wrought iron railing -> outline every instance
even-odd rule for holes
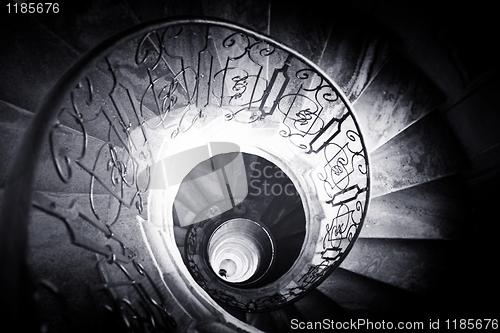
[[[92,288],[103,311],[111,313],[128,329],[161,331],[175,328],[176,321],[169,312],[169,301],[158,286],[162,279],[155,280],[150,273],[155,267],[144,267],[137,258],[150,254],[137,252],[115,231],[132,223],[129,216],[136,215],[148,219],[147,208],[157,147],[156,138],[160,132],[164,140],[178,140],[215,119],[225,118],[226,123],[247,124],[248,128],[272,128],[278,130],[276,140],[293,150],[307,168],[307,184],[297,184],[309,198],[309,241],[316,241],[299,262],[302,266],[293,268],[297,277],[281,290],[276,290],[259,299],[234,302],[222,289],[209,294],[245,310],[270,310],[300,297],[315,286],[343,260],[359,233],[366,211],[369,195],[368,154],[352,109],[340,90],[321,69],[290,48],[268,37],[230,23],[207,19],[160,20],[131,29],[104,42],[80,59],[51,90],[35,117],[26,135],[5,193],[2,230],[25,235],[30,204],[65,223],[73,244],[99,254],[98,267],[104,282]],[[36,162],[44,145],[48,145],[55,170],[61,183],[69,188],[85,186],[88,200],[75,202],[65,207],[55,199],[40,193],[32,194]],[[60,134],[64,127],[71,127],[79,132],[78,146],[67,147]],[[95,203],[97,194],[109,194],[111,209],[101,212]],[[27,241],[23,235],[12,246],[24,253]],[[93,233],[83,235],[77,225],[91,226]],[[6,249],[0,256],[10,255]]]

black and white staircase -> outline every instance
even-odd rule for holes
[[[430,319],[499,319],[492,302],[498,295],[495,278],[495,212],[498,183],[498,111],[493,97],[499,84],[492,78],[499,68],[491,56],[466,58],[453,33],[457,17],[477,19],[473,14],[447,8],[428,13],[423,5],[378,1],[336,2],[327,6],[321,2],[208,0],[164,1],[106,0],[60,4],[59,13],[7,13],[0,22],[0,136],[0,194],[3,203],[0,230],[1,285],[3,322],[28,329],[52,332],[136,331],[141,332],[294,332],[293,323],[358,320],[429,323]],[[273,260],[249,285],[228,283],[206,262],[210,233],[225,221],[240,221],[240,230],[252,230],[254,222],[271,235]],[[214,150],[191,165],[177,170],[175,182],[163,173],[172,156],[215,142],[233,142],[239,150],[227,162]],[[478,40],[494,44],[483,29]],[[477,41],[476,50],[490,49]],[[350,179],[334,178],[347,172]],[[473,65],[475,59],[484,59],[484,63]]]

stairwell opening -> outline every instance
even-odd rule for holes
[[[259,288],[277,281],[291,269],[301,252],[306,233],[306,217],[301,197],[290,177],[279,167],[267,159],[251,153],[235,152],[216,155],[198,164],[188,173],[179,187],[173,207],[173,221],[178,234],[186,235],[175,239],[184,261],[194,279],[205,289],[231,290]]]
[[[252,220],[241,218],[234,218],[220,224],[211,235],[207,244],[207,252],[209,265],[215,273],[219,275],[224,282],[234,284],[247,284],[255,282],[265,276],[271,267],[274,259],[274,241],[268,230],[262,225]]]

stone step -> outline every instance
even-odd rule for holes
[[[258,212],[262,221],[270,222],[274,222],[270,215],[270,210],[279,208],[287,203],[283,198],[276,199],[280,197],[286,197],[285,189],[288,184],[292,184],[288,177],[280,169],[270,162],[260,157],[258,164],[254,164],[248,171],[250,172],[248,194],[245,204],[252,210]]]
[[[277,240],[288,237],[292,236],[298,233],[305,233],[305,215],[304,210],[301,204],[294,207],[290,207],[286,212],[276,223],[269,225],[270,229],[274,236]]]
[[[245,319],[246,323],[256,328],[265,332],[282,332],[279,325],[274,319],[272,313],[268,312],[263,312],[261,313],[247,313]]]
[[[291,324],[293,319],[299,322],[305,321],[298,309],[292,304],[279,309],[275,310],[271,312],[271,314],[279,328],[277,332],[295,332],[298,330],[292,328]]]
[[[176,226],[174,226],[174,233],[176,244],[179,246],[184,246],[185,242],[185,238],[187,233],[187,229]]]
[[[54,14],[25,15],[14,22],[5,21],[5,44],[9,45],[8,52],[0,54],[3,63],[12,65],[2,66],[0,74],[9,78],[9,83],[1,87],[0,99],[34,113],[42,102],[43,98],[69,67],[74,64],[81,54],[98,41],[93,42],[82,50],[75,50],[76,45],[72,45],[71,41],[77,43],[76,39],[89,37],[86,33],[78,33],[72,29],[77,20],[80,24],[79,29],[85,28],[87,32],[92,25],[88,25],[79,18],[74,17],[76,12],[69,16]],[[107,70],[91,69],[80,86],[74,89],[76,106],[83,115],[86,133],[107,141],[109,131],[109,124],[103,116],[91,122],[87,122],[100,112],[100,108],[106,105],[112,105],[111,101],[102,99],[113,90],[113,79]],[[82,125],[74,119],[75,112],[73,104],[68,100],[61,108],[68,108],[68,112],[62,112],[59,118],[62,124],[82,132]],[[118,146],[123,146],[122,142],[113,137],[112,142]],[[61,39],[58,33],[70,35],[65,39]],[[90,84],[92,88],[92,102],[89,102]],[[102,41],[102,30],[96,38]]]
[[[0,101],[0,150],[2,153],[2,158],[0,162],[0,188],[4,188],[7,177],[12,166],[11,164],[15,157],[24,132],[33,117],[33,113],[30,112],[3,101]]]
[[[82,133],[62,125],[52,131],[52,146],[57,158],[53,159],[50,144],[45,145],[40,157],[38,169],[38,176],[35,181],[34,189],[40,191],[79,193],[89,192],[90,175],[74,162],[82,155],[84,144],[84,138]],[[0,186],[4,187],[13,160],[16,155],[24,133],[33,118],[32,113],[5,102],[0,101],[0,111],[1,144],[0,148],[5,157],[0,167],[1,173]],[[100,152],[100,148],[106,143],[91,136],[87,136],[87,142],[85,156],[81,161],[86,167],[93,168],[96,156],[100,156],[97,165],[101,170],[95,174],[103,176],[106,172],[109,155],[105,150]],[[61,179],[53,162],[58,161],[61,173],[65,178],[69,177],[64,155],[69,157],[72,172],[71,179],[66,185]],[[105,193],[104,188],[97,184],[94,188],[94,193]]]
[[[253,3],[245,2],[241,2],[237,0],[224,0],[215,2],[208,0],[201,0],[203,14],[209,17],[213,17],[235,22],[243,26],[246,26],[261,33],[269,33],[269,22],[270,18],[269,14],[270,8],[269,1],[261,1]]]
[[[114,312],[114,316],[123,314],[118,310],[121,301],[131,303],[144,319],[147,315],[141,311],[147,307],[154,313],[156,325],[167,327],[175,324],[169,314],[175,314],[179,320],[177,324],[186,319],[185,313],[172,298],[170,293],[166,288],[154,262],[149,253],[149,245],[144,241],[139,214],[135,206],[130,209],[121,208],[119,219],[112,214],[106,219],[97,220],[97,215],[92,214],[92,209],[88,195],[82,194],[37,192],[35,199],[36,205],[49,210],[55,209],[64,215],[65,221],[34,208],[30,230],[30,235],[37,235],[30,238],[32,266],[38,277],[50,280],[59,290],[64,300],[69,305],[65,309],[71,320],[68,327],[56,320],[52,325],[56,325],[54,331],[74,330],[74,327],[85,327],[83,331],[102,325],[98,320],[105,310],[99,306],[106,305]],[[113,199],[109,194],[94,196],[94,210],[100,212],[99,216],[106,216],[106,210],[110,210]],[[60,314],[54,313],[53,307],[47,307],[45,298],[41,308],[45,317],[63,318]],[[103,250],[115,252],[116,257],[102,256]],[[129,314],[125,310],[124,317],[114,323],[119,326],[124,321]],[[45,205],[43,200],[53,201],[55,204]],[[96,228],[92,223],[97,223],[101,229]],[[131,326],[139,324],[132,320]],[[160,311],[157,306],[163,307]]]
[[[465,274],[460,272],[463,266],[462,262],[469,259],[469,255],[463,251],[463,244],[457,241],[435,240],[395,239],[383,238],[358,238],[354,244],[349,254],[340,266],[350,271],[394,286],[409,291],[424,295],[438,297],[449,297],[449,295],[457,295],[458,290],[462,289],[461,285],[466,282],[464,278]]]
[[[51,331],[60,331],[71,330],[78,327],[85,331],[98,329],[99,324],[96,318],[97,313],[93,303],[92,297],[89,292],[89,287],[94,286],[102,282],[96,269],[97,258],[95,253],[74,245],[71,242],[70,232],[63,221],[33,207],[29,229],[29,250],[31,267],[37,279],[47,280],[58,289],[59,296],[55,297],[49,293],[43,292],[40,299],[39,308],[43,320],[48,326]],[[44,192],[43,195],[57,203],[59,207],[66,208],[74,201],[81,205],[87,212],[91,212],[89,202],[88,195],[71,193],[50,193]],[[83,219],[71,223],[73,232],[86,236],[93,240],[97,240],[99,232]],[[95,206],[98,211],[107,211],[109,195],[96,195]],[[100,239],[104,244],[107,238],[103,235]],[[68,317],[67,321],[64,316]],[[61,301],[57,301],[58,297]]]
[[[444,101],[444,95],[432,84],[430,80],[421,73],[401,56],[393,55],[376,77],[364,91],[354,105],[357,118],[360,124],[365,142],[369,151],[372,151],[386,142],[436,108]]]
[[[236,309],[231,308],[226,306],[227,307],[224,307],[225,310],[234,317],[241,321],[245,322],[246,320],[246,313]]]
[[[0,69],[0,77],[4,78],[0,84],[0,99],[7,102],[32,112],[36,111],[42,100],[49,90],[61,76],[78,58],[79,54],[43,25],[35,20],[29,15],[5,15],[0,24],[0,37],[4,46],[0,54],[0,61],[2,65]]]
[[[398,39],[386,29],[377,26],[367,17],[358,17],[354,26],[352,22],[352,17],[348,15],[332,15],[331,11],[320,5],[312,6],[306,2],[291,2],[278,1],[272,2],[271,19],[271,35],[280,41],[290,46],[306,57],[319,65],[333,80],[345,94],[350,102],[354,102],[362,92],[371,82],[389,58],[398,43]],[[348,12],[350,8],[344,5],[336,4],[335,13]]]
[[[286,223],[288,227],[293,229],[294,222],[305,224],[305,218],[301,198],[299,194],[291,182],[286,182],[283,187],[279,187],[281,195],[275,197],[271,204],[267,208],[261,216],[261,221],[270,228],[272,228],[276,225]]]
[[[308,3],[295,1],[271,1],[270,33],[273,38],[293,48],[307,58],[317,63],[321,57],[335,21],[331,16],[331,12],[320,6],[312,6]]]
[[[424,117],[384,144],[371,154],[370,166],[372,186],[372,198],[451,175],[456,174],[463,170],[466,165],[466,161],[462,151],[454,138],[454,135],[438,113],[434,112]]]
[[[348,15],[336,15],[333,21],[334,25],[319,63],[320,67],[325,71],[342,90],[351,103],[355,103],[364,91],[371,83],[389,60],[400,43],[400,39],[389,30],[376,23],[367,16],[360,14],[356,19],[356,24],[352,24],[352,17]],[[349,6],[338,9],[352,10]]]
[[[356,319],[373,320],[401,320],[420,319],[429,320],[432,315],[436,313],[432,303],[428,299],[390,285],[350,271],[342,268],[337,268],[333,273],[318,286],[317,291],[321,293],[330,299]],[[326,316],[326,318],[335,319],[330,316]]]
[[[4,126],[13,128],[22,129],[26,129],[28,125],[33,118],[33,113],[29,111],[16,106],[7,102],[0,100],[0,121]]]
[[[114,0],[105,0],[103,1],[80,1],[71,6],[61,6],[59,13],[51,13],[35,14],[34,18],[45,26],[74,50],[81,54],[86,52],[107,38],[137,24],[137,23],[125,2]]]
[[[118,147],[125,147],[127,138],[125,133],[125,129],[116,106],[119,105],[129,111],[133,126],[138,126],[138,122],[136,118],[132,117],[132,103],[129,97],[116,85],[110,72],[97,67],[92,67],[87,70],[84,77],[74,89],[69,92],[59,111],[57,119],[61,123],[68,127],[80,132],[85,131],[87,134],[106,142],[109,142]],[[117,93],[113,93],[116,89]]]
[[[183,206],[188,208],[187,212],[182,213],[182,210],[176,208],[181,227],[189,224],[191,224],[191,220],[187,220],[194,214],[195,216],[203,212],[208,207],[209,203],[205,201],[205,199],[196,186],[191,182],[184,182],[180,187],[175,200],[174,205],[177,205],[177,202],[181,202]]]
[[[448,176],[373,198],[370,202],[369,208],[359,237],[364,238],[395,238],[459,240],[467,237],[468,222],[472,217],[472,208],[467,199],[468,193],[460,176]]]
[[[145,6],[143,1],[137,0],[127,0],[126,2],[132,13],[135,19],[142,23],[162,18],[186,15],[203,15],[201,1],[199,0],[190,0],[179,2],[174,0],[170,0],[158,2],[157,1],[151,2],[146,5]]]
[[[272,274],[274,278],[282,276],[292,265],[295,260],[298,256],[302,248],[305,236],[305,233],[300,233],[291,236],[279,239],[275,239],[276,243],[276,248],[275,259],[272,270]]]
[[[314,289],[304,297],[295,302],[293,305],[300,313],[306,322],[313,322],[309,328],[305,322],[305,329],[311,329],[315,331],[320,331],[323,329],[331,329],[336,327],[332,326],[332,321],[337,322],[342,322],[349,321],[353,316],[334,300],[321,292],[317,289]],[[313,324],[318,321],[322,325],[326,325],[325,320],[329,326],[320,326]],[[297,328],[304,328],[300,326]]]
[[[188,227],[190,222],[194,220],[196,216],[195,212],[190,210],[190,208],[184,204],[182,200],[176,200],[174,203],[173,209],[175,213],[173,219],[175,227],[176,226],[184,227]]]

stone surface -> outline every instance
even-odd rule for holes
[[[447,110],[444,116],[457,135],[461,144],[469,156],[473,159],[477,158],[482,154],[488,154],[488,151],[496,149],[500,144],[500,131],[498,131],[498,125],[500,122],[500,113],[499,113],[496,99],[498,90],[500,86],[497,80],[492,80],[456,105]],[[499,168],[500,164],[497,158],[495,165],[495,161],[489,162]]]
[[[88,288],[101,283],[95,266],[97,259],[95,253],[71,244],[69,234],[64,222],[37,209],[33,209],[29,230],[30,264],[37,279],[45,279],[57,288],[59,295],[55,296],[41,288],[40,309],[43,320],[47,322],[51,330],[62,332],[70,327],[79,327],[79,332],[95,330],[98,325],[96,318],[97,313],[92,301]],[[77,194],[66,194],[44,193],[63,207],[67,207],[74,199],[84,206],[88,199],[87,195]],[[92,238],[98,234],[94,228],[83,220],[79,220],[75,225],[74,231]],[[100,209],[106,209],[108,195],[98,197],[97,203]],[[66,320],[61,314],[67,315]],[[101,239],[106,239],[103,235]]]
[[[359,238],[400,238],[423,239],[462,239],[467,236],[467,231],[471,222],[473,206],[463,180],[458,176],[442,178],[381,196],[375,198],[370,201],[369,207]]]
[[[317,287],[319,291],[338,304],[355,318],[378,320],[421,318],[427,320],[433,312],[431,308],[433,304],[429,304],[427,300],[404,290],[402,290],[388,284],[371,279],[349,271],[342,268],[338,268],[321,284]]]
[[[57,119],[60,123],[75,130],[80,132],[84,131],[89,135],[122,148],[125,144],[119,139],[117,134],[113,129],[112,124],[123,140],[126,140],[126,135],[120,122],[118,113],[110,96],[114,89],[119,90],[119,86],[115,84],[114,80],[109,71],[103,70],[97,67],[93,67],[87,69],[84,77],[75,88],[66,92],[66,97],[63,103],[60,107]],[[133,108],[130,99],[123,93],[121,94],[114,94],[115,100],[125,108],[128,112],[130,119],[137,121],[133,116]],[[104,111],[109,116],[110,120],[104,115]],[[81,118],[77,115],[81,114]],[[102,59],[100,63],[104,62]]]
[[[145,6],[143,1],[137,0],[127,0],[126,3],[131,10],[135,18],[142,23],[143,22],[169,17],[184,15],[202,15],[202,5],[200,0],[195,0],[179,1],[171,0],[167,1],[159,0],[148,1],[148,4]]]
[[[237,23],[246,27],[249,27],[262,33],[269,33],[269,15],[270,5],[268,1],[243,2],[236,0],[224,0],[220,1],[206,0],[202,0],[203,13],[209,17],[214,17],[223,19]]]
[[[124,1],[116,0],[92,1],[76,1],[70,6],[65,6],[61,4],[59,13],[46,13],[34,15],[36,19],[43,24],[74,50],[80,54],[84,53],[98,44],[107,38],[127,28],[134,26],[137,22],[133,17]]]
[[[433,110],[443,101],[443,96],[424,75],[419,72],[401,57],[394,55],[359,98],[354,105],[355,112],[362,129],[363,136],[369,151],[372,151]]]
[[[258,329],[265,331],[281,332],[278,325],[270,312],[265,312],[263,313],[247,313],[245,319],[247,323]]]
[[[308,2],[290,1],[271,1],[270,34],[277,40],[293,48],[301,54],[315,63],[320,60],[332,29],[333,23],[337,21],[331,18],[330,12],[321,6],[310,6]]]
[[[433,304],[416,302],[407,290],[431,295],[449,292],[455,294],[459,305],[484,303],[484,294],[493,299],[494,275],[489,270],[492,261],[487,254],[495,253],[494,245],[475,247],[483,239],[476,234],[458,245],[441,240],[455,239],[461,234],[454,221],[463,221],[462,209],[467,209],[456,183],[447,186],[448,175],[456,173],[462,164],[452,136],[435,115],[427,115],[441,100],[439,94],[427,89],[429,80],[418,75],[405,82],[407,75],[413,75],[413,71],[392,62],[379,72],[388,55],[386,45],[366,36],[376,32],[365,29],[351,34],[338,25],[345,17],[320,22],[321,28],[312,28],[315,16],[299,15],[286,5],[282,8],[278,2],[243,3],[233,0],[215,2],[209,1],[155,2],[148,6],[133,0],[119,1],[110,0],[102,2],[93,1],[80,4],[69,16],[36,18],[47,26],[20,15],[1,23],[1,35],[4,46],[0,51],[0,76],[4,79],[0,89],[0,115],[2,163],[0,169],[4,175],[30,115],[18,107],[34,112],[42,97],[77,56],[106,37],[134,22],[181,14],[205,14],[235,21],[265,33],[278,31],[277,22],[287,25],[291,31],[282,30],[280,40],[298,45],[297,49],[309,57],[317,59],[322,51],[321,65],[342,87],[351,98],[361,97],[356,103],[362,127],[366,130],[368,143],[372,151],[373,200],[362,236],[343,265],[358,274],[340,268],[318,288],[324,295],[315,292],[299,302],[297,308],[274,312],[270,317],[286,319],[287,327],[291,318],[299,318],[298,308],[309,318],[329,317],[336,308],[334,302],[358,317],[384,319],[426,308]],[[89,275],[94,258],[87,252],[67,244],[67,233],[62,221],[35,213],[32,242],[41,252],[35,256],[34,265],[43,274],[54,274],[64,293],[77,293],[77,303],[87,296],[80,286],[90,282]],[[496,120],[495,114],[482,96],[477,95],[452,108],[448,114],[458,130],[466,133],[463,141],[471,151],[482,154],[498,133],[494,121],[479,120],[485,114]],[[417,10],[425,16],[424,20],[415,22],[407,7],[392,1],[368,1],[354,5],[404,32],[403,50],[410,50],[436,12],[415,4]],[[44,190],[86,192],[90,176],[75,171],[76,185],[62,188],[50,155],[44,151],[37,186]],[[58,143],[67,143],[72,157],[78,156],[82,141],[78,126],[61,130]],[[89,138],[92,145],[87,154],[95,154],[106,139],[106,133],[98,126],[88,133],[100,139]],[[139,227],[126,225],[117,226],[117,232],[129,240],[140,232]],[[478,292],[477,302],[469,303],[460,298],[466,293],[476,292],[478,281],[487,285]],[[489,235],[495,220],[479,220],[471,228],[480,224]],[[248,320],[258,325],[271,322],[269,318],[248,315]],[[87,197],[87,194],[64,193],[59,195],[66,200]],[[57,302],[50,301],[48,317],[59,311]],[[429,71],[442,65],[427,58]],[[417,47],[411,55],[415,59],[426,54]],[[105,204],[107,195],[104,191],[98,198],[98,205]],[[91,331],[90,322],[83,322],[82,330]],[[484,112],[476,119],[470,110],[480,110]],[[76,313],[82,322],[88,317],[86,313]],[[339,28],[327,33],[330,22]],[[347,14],[346,18],[360,20],[359,16]],[[361,57],[352,57],[350,52],[363,53]],[[109,155],[103,155],[102,163],[109,161]],[[489,204],[478,208],[486,210],[493,207]],[[440,84],[445,87],[449,82],[443,78]],[[133,248],[145,250],[144,246],[138,244]],[[165,274],[165,280],[172,281],[171,275]],[[469,119],[474,119],[467,127],[463,127]],[[460,270],[449,269],[455,263]],[[173,301],[171,306],[183,311]],[[175,294],[182,296],[187,288]],[[342,46],[328,48],[338,42]],[[419,238],[439,238],[433,241]],[[57,153],[64,156],[62,147]],[[278,316],[281,311],[289,316]],[[470,252],[480,258],[471,258]]]
[[[6,180],[19,146],[22,140],[22,136],[26,128],[33,117],[32,113],[0,100],[0,150],[2,157],[0,160],[0,188],[4,188]]]
[[[341,89],[351,103],[354,103],[377,75],[391,56],[399,42],[398,38],[387,30],[377,25],[367,17],[358,17],[355,25],[352,24],[352,17],[348,15],[340,15],[334,19],[334,25],[328,38],[327,44],[318,63]]]
[[[303,208],[299,206],[300,207],[290,208],[286,209],[286,214],[275,224],[270,225],[271,230],[274,236],[277,240],[288,237],[292,236],[299,233],[305,233],[305,216]]]
[[[429,296],[445,295],[459,287],[460,281],[453,276],[460,271],[460,260],[467,258],[466,254],[460,255],[462,251],[460,243],[456,242],[440,240],[421,240],[376,238],[358,238],[351,251],[340,267],[408,291]],[[450,283],[451,278],[454,282]]]
[[[3,19],[0,28],[0,37],[4,46],[0,49],[0,77],[4,78],[0,84],[0,99],[27,110],[34,112],[41,102],[44,96],[66,70],[77,60],[78,54],[48,29],[27,15],[6,15],[7,19]]]
[[[452,133],[437,113],[433,113],[423,118],[389,141],[372,153],[370,164],[372,187],[372,198],[450,175],[455,174],[464,169],[466,165],[463,154]]]
[[[85,166],[90,171],[95,172],[95,176],[99,177],[111,190],[114,187],[112,178],[117,176],[116,164],[112,169],[107,167],[111,157],[107,144],[93,137],[87,137],[86,145],[82,133],[63,126],[53,129],[52,140],[47,139],[39,158],[35,179],[34,189],[40,191],[62,192],[73,193],[88,193],[90,190],[91,174],[75,163],[77,160]],[[108,191],[96,180],[94,180],[94,193],[108,193]],[[66,184],[63,180],[63,178],[69,180]],[[62,179],[57,170],[61,171]],[[68,157],[69,164],[65,161]],[[57,162],[60,167],[55,167]]]
[[[398,49],[403,52],[409,52],[419,40],[422,36],[443,13],[444,10],[449,10],[449,7],[441,6],[435,6],[430,11],[428,4],[424,2],[411,2],[389,1],[378,1],[370,10],[370,16],[387,27],[397,32],[402,38],[402,44]]]
[[[349,321],[353,316],[341,306],[331,298],[316,289],[314,289],[305,297],[293,304],[293,305],[301,314],[304,318],[308,318],[308,321],[317,322],[317,321],[322,322],[324,319],[338,321]]]

